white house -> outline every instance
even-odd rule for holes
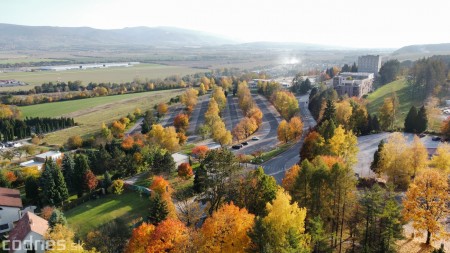
[[[13,230],[10,231],[8,239],[9,241],[9,252],[22,253],[31,252],[27,250],[34,250],[33,252],[39,253],[43,253],[48,245],[44,240],[44,236],[49,228],[48,221],[30,212],[26,212],[23,216],[17,223]]]
[[[23,206],[19,190],[4,188],[0,188],[0,233],[9,232],[13,227],[14,222],[18,221],[21,217],[21,210]]]
[[[35,156],[35,159],[20,163],[20,166],[23,167],[37,167],[39,171],[40,170],[46,159],[51,159],[55,161],[58,159],[62,158],[63,154],[61,152],[57,151],[49,151]]]

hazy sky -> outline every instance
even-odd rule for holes
[[[399,47],[412,44],[439,43],[450,43],[449,16],[450,0],[331,0],[162,0],[158,1],[152,0],[0,0],[0,23],[7,23],[29,25],[72,26],[86,26],[106,29],[139,26],[172,26],[199,30],[223,35],[243,41],[268,41],[301,42],[357,47]]]

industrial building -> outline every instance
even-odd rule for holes
[[[338,95],[342,96],[346,95],[350,97],[357,97],[359,98],[368,93],[372,90],[372,87],[374,79],[374,73],[363,73],[357,72],[359,73],[349,72],[343,72],[333,78],[333,88],[337,91]]]

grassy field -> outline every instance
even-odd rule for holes
[[[29,116],[37,116],[42,117],[46,116],[53,117],[64,116],[69,117],[73,117],[78,126],[62,130],[52,133],[46,135],[43,141],[49,144],[61,145],[66,141],[68,137],[75,135],[79,135],[83,137],[87,137],[100,130],[102,122],[107,124],[134,111],[135,108],[140,108],[143,112],[148,109],[161,102],[167,102],[170,98],[181,94],[184,90],[179,89],[175,90],[157,91],[122,95],[102,97],[84,99],[43,104],[21,107],[24,117]]]
[[[389,97],[395,92],[399,99],[399,111],[397,114],[397,118],[396,125],[403,128],[404,120],[408,112],[412,105],[415,105],[416,107],[421,106],[423,102],[419,100],[415,100],[411,99],[411,96],[405,79],[400,79],[393,82],[387,84],[379,88],[367,97],[368,103],[367,108],[370,114],[377,113],[380,107],[383,105],[384,99]]]
[[[39,85],[45,82],[54,82],[63,81],[65,82],[78,80],[82,81],[85,85],[91,82],[114,82],[118,83],[125,82],[129,82],[136,78],[143,80],[147,79],[164,78],[173,75],[183,76],[183,75],[196,73],[204,71],[204,70],[187,67],[152,64],[139,64],[129,67],[118,67],[99,69],[76,70],[60,71],[23,72],[4,73],[0,73],[0,79],[13,79],[30,84],[26,86],[10,87],[0,87],[0,91],[17,90],[28,90],[37,85]]]
[[[147,215],[149,206],[149,200],[145,197],[141,197],[138,193],[132,192],[125,192],[120,195],[115,195],[111,194],[96,200],[89,201],[66,212],[64,212],[69,224],[77,233],[79,235],[83,237],[89,232],[102,225],[117,218],[122,218],[126,221],[130,221]]]

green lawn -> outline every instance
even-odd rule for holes
[[[48,103],[26,106],[21,106],[20,109],[24,117],[28,116],[31,117],[57,117],[66,114],[102,105],[107,104],[144,97],[156,94],[165,93],[160,91],[151,91],[149,92],[145,92],[128,94],[98,97],[58,102]]]
[[[383,105],[384,99],[391,96],[395,92],[399,99],[399,111],[397,114],[396,126],[403,127],[405,117],[412,105],[418,106],[422,106],[422,101],[415,99],[411,99],[411,95],[405,79],[400,79],[393,82],[387,84],[379,88],[367,97],[368,103],[367,107],[369,114],[378,113],[379,108]]]
[[[168,102],[173,97],[182,94],[183,89],[177,89],[175,90],[169,90],[148,92],[131,94],[103,97],[85,99],[33,105],[20,108],[25,116],[51,116],[56,117],[60,116],[73,117],[78,126],[69,128],[45,135],[43,142],[50,144],[61,145],[67,141],[68,137],[76,135],[84,137],[88,137],[99,131],[102,123],[108,124],[133,112],[136,108],[140,108],[143,113],[157,104],[163,102]]]
[[[127,222],[131,222],[135,219],[142,217],[146,217],[149,206],[149,200],[145,197],[140,197],[138,193],[132,192],[125,192],[121,195],[116,195],[110,194],[96,200],[89,201],[66,212],[65,215],[71,228],[74,229],[79,236],[84,237],[87,233],[104,224],[117,218],[122,218]]]
[[[26,86],[12,87],[0,87],[0,91],[15,90],[30,90],[34,85],[39,85],[45,82],[65,82],[79,80],[83,82],[86,86],[90,82],[111,82],[120,83],[133,81],[133,79],[138,78],[142,80],[148,79],[163,78],[173,75],[183,76],[187,74],[192,74],[205,71],[205,70],[179,66],[173,66],[154,64],[140,64],[129,67],[117,67],[98,69],[75,70],[59,71],[20,72],[0,73],[0,80],[5,79],[13,79],[30,84]]]

